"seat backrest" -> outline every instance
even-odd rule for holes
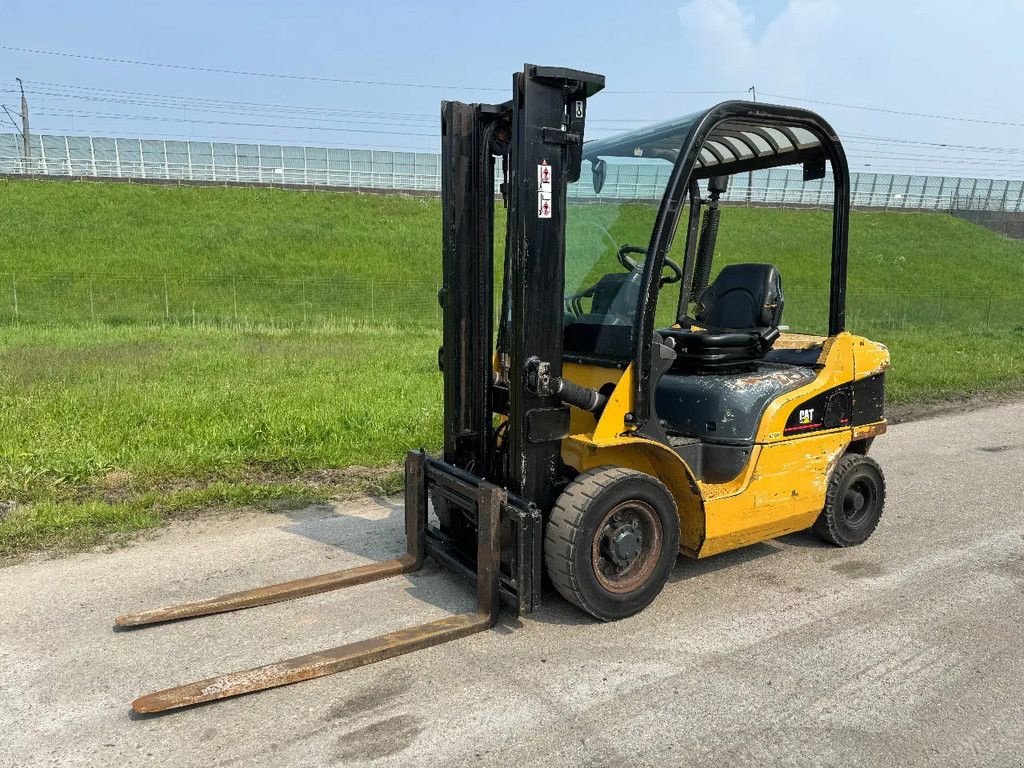
[[[781,319],[784,304],[780,272],[774,265],[757,263],[728,265],[724,267],[711,285],[701,294],[695,319],[711,328],[746,329],[778,327]]]

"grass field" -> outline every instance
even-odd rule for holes
[[[250,189],[189,188],[0,180],[0,208],[5,214],[0,253],[0,322],[79,324],[131,324],[148,323],[307,326],[359,323],[436,327],[440,318],[435,294],[440,281],[440,212],[437,198]],[[911,323],[1004,324],[1024,285],[1024,244],[942,214],[854,212],[851,227],[849,294],[853,325],[907,319]],[[789,300],[786,320],[822,321],[821,295],[826,286],[831,214],[824,211],[730,208],[724,212],[717,262],[769,260],[781,267]],[[646,242],[654,209],[650,205],[590,206],[571,216],[568,237],[584,251],[602,251],[602,263],[614,264],[610,244],[597,225],[605,226],[616,243]],[[503,244],[504,230],[499,221],[496,241]]]
[[[172,327],[30,328],[7,329],[0,351],[0,498],[19,501],[19,509],[0,524],[0,554],[29,545],[52,543],[69,535],[82,544],[122,527],[147,527],[165,513],[198,506],[306,502],[344,490],[395,489],[390,473],[318,473],[322,468],[393,465],[410,446],[436,445],[440,419],[435,337],[380,328],[343,334],[317,331],[238,331],[216,328],[186,329]]]
[[[352,466],[393,467],[408,447],[439,445],[441,420],[436,287],[439,277],[439,207],[436,199],[323,193],[0,181],[5,227],[0,252],[0,421],[0,499],[18,504],[0,523],[0,555],[41,547],[88,545],[114,533],[150,527],[171,516],[204,507],[300,504],[374,483],[386,490],[396,488],[392,474],[338,469]],[[851,228],[850,318],[852,328],[888,344],[893,352],[889,399],[902,402],[984,391],[1004,392],[1024,389],[1024,322],[1016,309],[1024,292],[1024,246],[945,215],[854,213]],[[783,271],[787,292],[787,322],[815,327],[824,319],[821,299],[831,216],[822,212],[739,208],[725,211],[720,245],[721,262],[773,259]],[[586,216],[604,216],[613,239],[639,243],[648,206],[619,207],[612,219],[594,207],[574,221],[569,237],[605,249]]]

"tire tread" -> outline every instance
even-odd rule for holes
[[[582,473],[565,488],[552,510],[545,533],[544,558],[547,571],[553,585],[562,597],[597,618],[606,619],[595,606],[590,605],[579,587],[578,579],[573,566],[575,553],[580,546],[590,547],[590,541],[582,541],[581,524],[589,504],[595,501],[605,490],[624,480],[641,477],[656,484],[671,498],[669,491],[658,479],[639,471],[620,467],[604,466]]]
[[[828,481],[825,504],[822,512],[814,523],[813,530],[823,540],[840,547],[848,547],[861,543],[871,536],[880,521],[886,494],[885,478],[880,466],[875,460],[863,454],[855,453],[846,453],[837,463]],[[881,508],[861,542],[855,542],[847,539],[837,525],[836,511],[841,501],[837,496],[844,476],[856,465],[868,465],[874,468],[880,479],[880,495],[879,504]]]

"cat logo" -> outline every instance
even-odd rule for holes
[[[803,425],[813,423],[814,409],[801,409],[799,413],[799,423]]]

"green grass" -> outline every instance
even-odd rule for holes
[[[157,526],[170,517],[201,507],[260,507],[307,503],[376,483],[375,491],[395,492],[401,479],[394,471],[339,478],[318,485],[305,479],[318,468],[357,465],[392,467],[409,447],[438,447],[441,425],[440,376],[436,371],[437,334],[378,329],[343,332],[305,331],[237,331],[219,328],[100,327],[83,329],[7,328],[0,352],[0,498],[18,501],[18,508],[0,523],[0,556],[26,550],[87,547],[112,535]],[[1007,344],[1021,344],[1020,334],[986,332],[953,343],[926,330],[895,328],[881,337],[892,346],[896,362],[890,376],[890,400],[901,402],[981,391],[1009,391],[1024,388],[1024,355],[1007,355]]]
[[[222,481],[210,483],[207,487],[177,491],[146,491],[118,500],[87,498],[80,500],[50,499],[18,507],[0,523],[0,558],[30,550],[74,551],[88,547],[120,535],[131,534],[161,525],[170,517],[180,517],[201,509],[266,507],[277,509],[291,509],[326,500],[329,494],[324,491],[295,483],[235,483]]]
[[[431,277],[439,276],[440,226],[430,226],[440,207],[436,198],[206,187],[163,188],[159,186],[0,180],[0,196],[5,222],[0,272],[51,273],[56,272],[131,275],[141,274],[203,276],[230,274],[285,278],[301,277],[303,272],[326,279],[418,275],[425,264],[430,266]]]
[[[273,465],[292,470],[393,463],[409,445],[433,442],[439,418],[436,337],[380,328],[372,332],[268,331],[237,332],[223,329],[137,328],[7,329],[0,351],[0,455],[5,463],[0,494],[20,476],[27,490],[38,473],[61,478],[77,484],[117,468],[157,476],[228,470],[248,464]]]
[[[441,427],[440,377],[435,365],[440,336],[435,290],[439,277],[439,207],[437,199],[328,193],[0,181],[0,204],[6,215],[0,258],[0,499],[18,503],[0,523],[0,556],[38,548],[83,547],[205,507],[271,507],[305,503],[369,485],[390,492],[401,484],[393,469],[409,447],[438,447]],[[942,214],[853,213],[849,297],[851,328],[890,345],[894,358],[888,397],[903,402],[1024,389],[1024,322],[1018,308],[1024,292],[1024,245]],[[825,212],[730,208],[724,212],[718,263],[770,260],[781,266],[787,294],[786,321],[799,330],[822,327],[831,217]],[[598,223],[618,242],[643,243],[652,213],[650,205],[588,206],[574,212],[568,234],[577,251],[610,264],[613,250]],[[573,265],[577,281],[599,273],[592,261]],[[316,473],[344,467],[379,467],[380,471]]]
[[[440,316],[435,294],[440,281],[440,209],[436,198],[251,189],[175,188],[107,184],[0,181],[0,208],[5,214],[4,238],[0,250],[0,323],[59,324],[161,324],[301,327],[364,324],[437,327]],[[852,325],[867,327],[881,320],[932,324],[940,314],[947,324],[1006,324],[1024,288],[1024,245],[944,214],[853,212],[851,226],[849,298]],[[824,326],[831,214],[827,212],[734,207],[724,210],[717,264],[768,259],[781,268],[788,297],[787,322],[813,330]],[[650,204],[575,204],[569,222],[569,288],[617,267],[605,228],[616,243],[645,244],[655,212]],[[672,255],[679,259],[685,225],[681,225]],[[502,245],[505,233],[499,220],[495,241]]]
[[[18,501],[18,509],[0,524],[0,555],[27,548],[50,547],[55,538],[86,545],[102,534],[151,525],[190,506],[260,506],[289,497],[305,500],[353,490],[396,491],[393,466],[411,446],[436,445],[440,414],[435,335],[381,328],[347,333],[312,330],[237,331],[219,328],[103,327],[89,328],[7,328],[0,344],[0,498]],[[383,471],[335,475],[320,483],[298,482],[322,467],[381,466]],[[182,480],[196,487],[181,490]]]
[[[138,322],[288,324],[327,324],[337,322],[416,322],[438,318],[436,295],[440,277],[439,207],[437,199],[359,194],[283,193],[279,190],[192,188],[168,189],[150,186],[12,181],[0,181],[0,210],[4,211],[4,242],[0,250],[0,322],[133,324]]]

